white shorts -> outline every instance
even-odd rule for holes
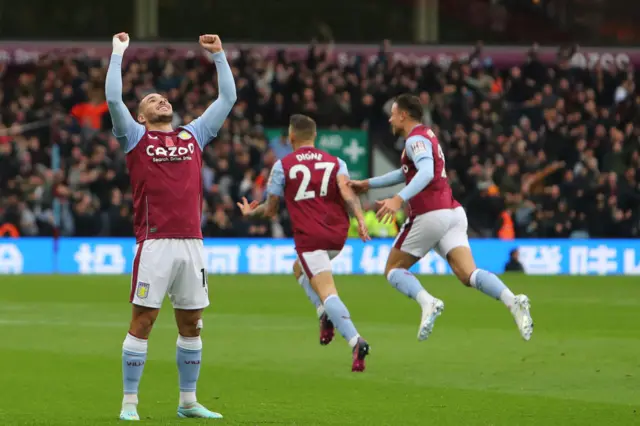
[[[393,247],[419,258],[424,257],[430,250],[435,249],[438,254],[446,259],[447,254],[454,248],[462,246],[469,247],[468,234],[467,235],[468,224],[466,214],[461,206],[454,209],[445,209],[428,212],[409,219],[404,223],[394,243]]]
[[[298,252],[298,258],[303,270],[309,279],[320,273],[327,271],[332,272],[331,260],[338,256],[341,250],[317,250],[310,252]]]
[[[136,246],[136,255],[134,260],[131,287],[130,302],[136,305],[153,308],[160,308],[167,293],[175,309],[189,310],[202,309],[209,306],[207,275],[204,265],[203,256],[203,241],[199,239],[155,239],[144,241]]]

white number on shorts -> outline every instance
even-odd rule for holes
[[[441,146],[438,143],[438,155],[439,157],[442,161],[442,168],[441,177],[443,178],[447,178],[445,157]]]
[[[311,171],[305,164],[297,164],[290,168],[289,175],[289,179],[297,179],[297,175],[301,173],[302,175],[302,179],[294,200],[295,201],[310,199],[316,197],[315,191],[307,191],[311,178]],[[330,178],[332,172],[336,164],[329,162],[319,162],[314,164],[314,170],[324,170],[323,177],[321,182],[320,195],[322,197],[327,195]]]

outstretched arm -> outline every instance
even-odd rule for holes
[[[203,114],[184,127],[187,130],[193,134],[201,148],[204,148],[217,134],[231,110],[237,98],[236,88],[231,69],[226,58],[225,53],[222,49],[220,38],[216,35],[205,35],[200,37],[200,44],[207,50],[212,53],[212,57],[216,67],[218,77],[219,95],[217,99],[207,108]]]
[[[421,136],[414,136],[407,139],[405,149],[407,156],[413,161],[415,166],[418,171],[409,184],[397,194],[404,202],[406,202],[422,191],[431,181],[434,177],[434,162],[432,145],[429,141]]]
[[[376,202],[379,207],[376,216],[380,222],[385,223],[392,221],[395,217],[396,212],[401,208],[403,204],[419,193],[430,183],[434,176],[434,167],[433,150],[431,142],[421,136],[413,136],[407,139],[405,149],[406,154],[413,162],[418,171],[409,184],[402,189],[398,194],[391,198]]]
[[[430,183],[434,176],[434,160],[431,158],[423,158],[414,164],[418,171],[410,183],[401,190],[397,195],[405,202],[406,202],[422,191]]]
[[[368,192],[372,188],[383,188],[395,185],[404,182],[404,175],[402,169],[397,169],[380,176],[371,178],[364,180],[353,180],[348,182],[349,187],[357,193],[355,194],[360,194]]]
[[[404,174],[400,168],[385,174],[381,176],[375,177],[368,179],[369,188],[382,188],[392,186],[404,182]]]
[[[122,99],[122,82],[121,67],[123,55],[129,43],[129,38],[127,33],[119,33],[113,37],[113,49],[106,77],[105,94],[109,110],[113,125],[113,133],[123,149],[127,153],[131,151],[137,144],[144,134],[145,128],[134,120],[131,114]]]

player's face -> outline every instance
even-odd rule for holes
[[[158,94],[149,94],[141,101],[140,112],[138,119],[141,123],[146,123],[150,124],[157,123],[170,123],[173,118],[173,114],[172,107],[168,100]]]
[[[398,107],[396,103],[393,103],[391,110],[391,114],[389,120],[391,127],[392,133],[395,137],[401,135],[403,127],[404,120],[406,114],[401,111]]]

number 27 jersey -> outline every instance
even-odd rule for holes
[[[337,175],[342,174],[348,176],[347,166],[342,160],[314,147],[302,147],[286,156],[275,164],[270,175],[267,191],[270,195],[283,196],[290,216],[296,248],[299,252],[305,252],[319,250],[342,250],[346,240],[349,226],[349,218],[338,186]]]

